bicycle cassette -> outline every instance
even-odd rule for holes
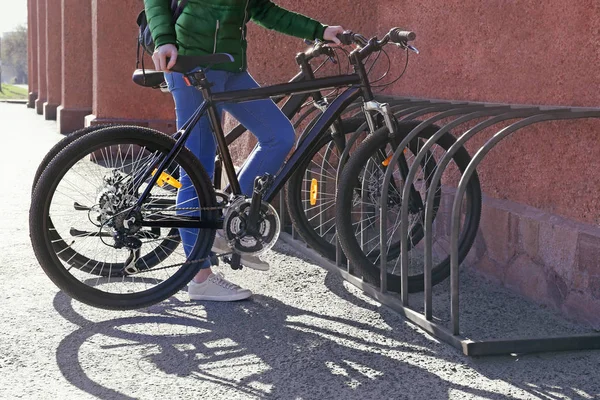
[[[223,228],[225,236],[234,251],[240,254],[260,255],[272,248],[279,237],[280,231],[280,219],[274,207],[268,203],[262,201],[258,219],[258,232],[253,234],[247,232],[247,219],[251,205],[251,199],[240,198],[233,201],[224,214]]]

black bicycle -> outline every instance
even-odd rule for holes
[[[206,100],[185,125],[172,137],[149,129],[137,127],[108,127],[83,135],[61,151],[42,173],[34,191],[30,213],[30,231],[34,251],[46,273],[64,291],[80,301],[98,307],[112,309],[130,309],[146,306],[166,299],[182,288],[197,272],[201,263],[209,257],[216,229],[222,228],[233,249],[232,264],[239,263],[239,254],[249,253],[258,254],[270,248],[277,239],[280,229],[278,215],[269,203],[288,180],[321,147],[324,136],[332,137],[328,129],[335,126],[351,104],[361,97],[369,127],[384,126],[390,133],[403,135],[388,106],[375,101],[363,61],[389,43],[406,47],[415,34],[394,28],[380,41],[349,33],[344,34],[343,42],[360,44],[349,56],[355,73],[247,90],[212,94],[204,70],[188,73],[200,65],[210,65],[232,61],[228,54],[182,58],[174,70],[184,73],[188,84],[198,88]],[[347,88],[322,112],[276,177],[265,176],[257,178],[251,199],[241,195],[239,184],[215,106],[219,102],[238,102],[299,93],[311,93],[328,88]],[[184,145],[192,128],[206,112],[209,116],[224,168],[230,183],[230,194],[217,196],[212,183],[199,162]],[[70,247],[63,239],[73,226],[89,226],[82,234],[95,238],[96,250],[85,266],[67,262],[59,255]],[[158,251],[155,244],[177,239],[168,234],[174,229],[189,230],[196,234],[196,242],[185,248],[179,246],[154,265],[139,265],[145,254]],[[188,190],[189,202],[173,204],[173,196]],[[187,176],[191,184],[183,186],[179,177]],[[148,232],[157,228],[161,237],[149,236]],[[158,79],[158,74],[149,74],[148,79]],[[93,261],[102,253],[104,261]]]
[[[60,259],[89,273],[106,274],[110,271],[119,271],[128,263],[122,262],[111,263],[108,268],[99,269],[94,267],[98,261],[85,254],[81,249],[87,239],[96,235],[92,232],[80,230],[72,227],[64,239],[52,227],[52,221],[48,221],[54,236],[52,240],[56,251]],[[281,105],[282,112],[294,122],[294,128],[305,127],[299,138],[302,140],[336,91],[324,94],[317,90],[310,93],[297,93],[289,97],[279,96],[272,99]],[[331,226],[327,226],[326,234],[311,232],[305,234],[303,229],[312,229],[309,218],[315,218],[311,207],[307,212],[306,207],[308,196],[300,184],[288,185],[287,196],[288,209],[294,223],[301,227],[297,228],[303,237],[315,248],[323,254],[330,256],[335,250],[332,243]],[[324,136],[323,146],[313,154],[309,164],[319,165],[315,158],[323,159],[322,152],[328,160],[328,164],[336,163],[331,158],[343,150],[344,136],[354,132],[361,128],[365,128],[364,117],[351,114],[342,120],[334,122],[330,129],[332,134]],[[300,70],[289,82],[300,82],[315,79],[315,75],[329,60],[340,65],[338,53],[324,42],[317,41],[309,48],[295,57]],[[136,260],[137,267],[149,267],[161,262],[175,250],[179,244],[179,231],[175,227],[166,232],[167,241],[157,242],[155,248]],[[98,125],[84,128],[68,135],[50,149],[41,162],[35,174],[32,186],[32,195],[40,177],[60,151],[78,139],[88,134],[111,125]],[[163,88],[165,84],[162,74],[137,69],[133,76],[133,81],[142,86],[156,88]],[[226,135],[225,139],[228,146],[239,138],[247,129],[240,123]],[[158,239],[161,235],[160,228],[154,227],[140,230],[137,234],[149,240]],[[214,176],[215,187],[218,188],[221,181],[221,162],[217,161]],[[314,69],[309,62],[322,56],[328,58]],[[322,199],[331,199],[334,194],[333,190],[327,193],[324,185],[321,190]],[[169,200],[166,196],[161,199],[162,204],[175,204],[175,194]],[[357,103],[347,108],[349,112],[358,107]],[[323,233],[323,224],[317,230]],[[78,205],[74,204],[74,209],[82,209]]]

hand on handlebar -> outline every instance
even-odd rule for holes
[[[166,72],[170,72],[169,70],[175,66],[177,59],[178,55],[178,51],[177,47],[173,44],[165,44],[155,49],[152,58],[156,70]]]
[[[323,37],[325,41],[329,41],[334,42],[337,46],[341,45],[341,43],[337,36],[338,35],[342,34],[344,32],[344,28],[340,26],[330,26],[325,29],[324,35]]]

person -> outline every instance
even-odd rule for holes
[[[156,48],[152,58],[156,69],[165,72],[165,79],[174,100],[178,129],[186,122],[203,101],[201,92],[185,84],[182,74],[170,72],[177,60],[178,55],[204,55],[216,53],[230,53],[235,62],[213,66],[205,73],[215,92],[250,89],[260,87],[247,70],[246,40],[247,24],[250,20],[263,27],[300,38],[327,40],[340,44],[336,36],[345,30],[340,26],[327,26],[311,18],[285,9],[268,0],[189,0],[177,22],[173,23],[170,7],[170,0],[144,0],[147,19]],[[258,142],[241,169],[238,177],[243,195],[251,196],[255,178],[266,173],[273,175],[279,170],[295,141],[295,132],[290,122],[270,98],[251,102],[222,104],[218,105],[219,117],[224,110],[231,114],[255,136]],[[232,301],[245,299],[251,296],[252,292],[226,280],[222,274],[214,274],[208,260],[187,287],[190,300]],[[209,121],[205,115],[195,127],[186,143],[186,147],[197,157],[212,179],[216,148]],[[270,269],[268,264],[256,256],[242,255],[241,262],[243,266],[263,271]],[[187,256],[196,239],[197,229],[192,231],[181,229],[180,235]],[[217,253],[230,252],[229,244],[218,233],[212,250]],[[177,204],[189,204],[196,191],[180,189],[177,198]],[[180,178],[183,188],[190,187],[189,177],[183,172]]]

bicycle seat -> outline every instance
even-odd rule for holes
[[[132,79],[135,84],[145,87],[149,87],[156,88],[160,87],[164,80],[164,74],[162,71],[148,70],[136,69],[133,74]]]
[[[179,55],[176,64],[171,70],[172,72],[187,73],[199,67],[209,66],[215,64],[229,63],[234,61],[234,59],[230,54],[224,53],[213,54],[200,56],[191,56]],[[164,81],[164,76],[162,71],[136,69],[133,74],[132,79],[135,84],[145,87],[159,88]]]

